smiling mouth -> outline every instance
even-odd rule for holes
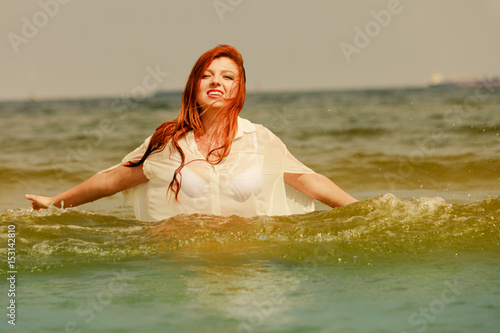
[[[217,90],[212,90],[208,91],[207,95],[211,97],[218,97],[222,96],[222,92]]]

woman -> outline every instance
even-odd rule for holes
[[[26,195],[35,210],[53,205],[57,207],[73,207],[124,191],[125,198],[133,205],[136,218],[142,221],[158,221],[182,213],[202,213],[206,214],[251,216],[262,215],[285,215],[313,211],[314,198],[332,207],[343,206],[357,201],[324,176],[316,173],[295,159],[280,140],[266,128],[238,117],[243,107],[246,94],[246,80],[242,56],[235,48],[227,45],[220,45],[201,56],[193,68],[183,93],[180,113],[177,119],[163,123],[142,145],[124,158],[122,163],[93,176],[74,188],[53,197]]]

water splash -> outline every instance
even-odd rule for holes
[[[403,200],[391,194],[387,194],[345,207],[301,215],[245,218],[236,216],[224,217],[205,215],[180,215],[158,223],[145,223],[73,209],[56,209],[39,211],[25,210],[7,210],[0,213],[2,246],[1,252],[6,253],[7,226],[15,223],[17,232],[16,246],[21,259],[27,268],[37,267],[46,262],[57,264],[105,260],[124,260],[130,257],[147,256],[175,251],[202,251],[207,250],[224,251],[242,255],[250,253],[259,256],[275,255],[279,258],[302,258],[321,247],[331,254],[329,260],[392,254],[406,255],[445,252],[456,252],[473,249],[496,251],[500,250],[500,198],[469,204],[455,204],[438,197]]]

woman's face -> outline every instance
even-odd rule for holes
[[[228,57],[215,58],[204,73],[200,82],[197,97],[197,103],[204,110],[211,107],[219,108],[225,105],[229,99],[235,98],[240,78],[238,66]]]

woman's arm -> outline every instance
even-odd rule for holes
[[[106,172],[96,174],[75,187],[65,192],[59,194],[54,197],[48,197],[33,195],[26,195],[27,199],[32,201],[32,205],[33,209],[38,210],[42,208],[46,208],[52,204],[57,207],[73,207],[93,201],[116,193],[138,185],[147,182],[148,178],[144,175],[142,166],[132,167],[128,167],[121,165],[113,169]]]
[[[344,191],[328,178],[320,174],[304,174],[284,173],[284,179],[285,183],[291,186],[310,197],[310,198],[318,200],[332,207],[344,206],[359,201]]]

